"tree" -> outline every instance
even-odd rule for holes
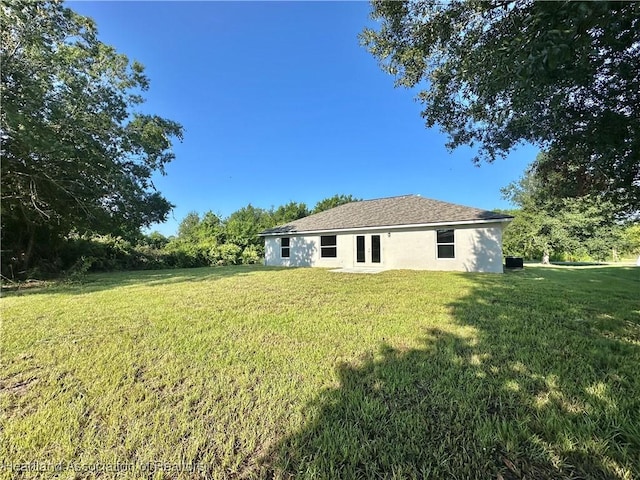
[[[630,254],[635,256],[640,254],[640,223],[635,223],[627,226],[623,233],[623,240],[625,248],[625,253]]]
[[[479,144],[479,152],[474,162],[491,161],[504,156],[522,141],[538,145],[549,154],[533,166],[555,196],[576,197],[592,194],[604,194],[615,203],[618,211],[627,213],[640,210],[640,34],[640,2],[538,2],[531,0],[483,2],[457,0],[449,2],[374,1],[371,17],[382,21],[378,30],[364,29],[360,40],[380,62],[383,69],[396,76],[396,86],[409,87],[426,86],[417,96],[424,106],[423,116],[429,128],[437,124],[449,135],[448,148]]]
[[[250,204],[232,213],[225,222],[227,241],[236,245],[243,249],[250,245],[263,249],[263,242],[258,235],[261,231],[273,226],[273,222],[268,211],[261,208],[254,207]]]
[[[522,178],[503,189],[503,196],[521,208],[510,212],[515,218],[505,231],[504,238],[504,250],[507,255],[520,255],[526,258],[542,258],[545,264],[552,257],[574,260],[592,259],[597,260],[604,260],[609,257],[616,258],[620,250],[624,248],[623,233],[623,224],[615,218],[615,207],[611,202],[596,195],[589,195],[578,198],[569,198],[559,199],[550,194],[544,181],[534,169],[530,168]]]
[[[2,244],[25,269],[30,266],[35,252],[43,256],[51,243],[71,232],[111,233],[124,236],[137,234],[141,226],[164,221],[172,206],[154,187],[151,178],[156,171],[164,174],[165,165],[175,157],[171,151],[172,139],[182,139],[182,128],[178,123],[136,110],[143,102],[142,94],[149,86],[143,67],[98,40],[94,22],[55,2],[7,2],[0,7],[1,33],[0,49],[2,110],[0,118],[2,185]]]
[[[310,213],[305,203],[299,203],[291,201],[287,204],[278,207],[277,209],[273,210],[271,214],[274,225],[278,225],[288,223],[301,218],[308,216]]]
[[[144,236],[143,237],[140,243],[143,245],[146,245],[150,247],[158,250],[164,248],[168,244],[170,240],[159,232],[158,231],[154,231],[149,234]]]
[[[223,220],[211,211],[206,212],[201,219],[197,212],[193,211],[188,213],[180,223],[178,227],[178,240],[196,243],[205,240],[217,243],[223,243],[225,235],[224,229]]]
[[[197,212],[193,211],[187,214],[179,224],[177,237],[172,239],[166,246],[166,251],[174,256],[174,261],[177,266],[184,267],[215,265],[221,258],[221,250],[224,245],[226,234],[222,219],[209,210],[201,217]]]
[[[198,235],[198,231],[200,224],[200,218],[198,212],[192,211],[186,215],[180,223],[178,227],[178,238],[182,240],[196,240]]]
[[[204,215],[200,223],[199,234],[202,238],[211,238],[215,239],[216,243],[221,244],[225,241],[225,229],[222,218],[210,211],[207,211]]]
[[[347,195],[337,194],[335,195],[324,199],[318,202],[313,209],[312,213],[317,213],[336,207],[340,205],[362,200],[355,198],[351,195]]]

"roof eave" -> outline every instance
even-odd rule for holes
[[[262,237],[292,235],[332,233],[345,232],[370,231],[389,230],[396,230],[409,228],[434,227],[443,226],[466,225],[498,223],[508,223],[512,221],[514,217],[508,216],[503,218],[460,221],[432,222],[428,223],[414,224],[389,225],[365,227],[355,227],[327,229],[305,230],[295,230],[265,233],[264,232],[257,234]]]

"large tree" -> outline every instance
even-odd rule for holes
[[[608,258],[615,258],[626,247],[623,236],[624,224],[614,218],[615,206],[609,201],[598,195],[587,195],[577,198],[557,198],[549,193],[547,184],[534,169],[530,168],[520,180],[502,189],[504,197],[520,208],[509,212],[515,217],[505,232],[503,237],[505,254],[523,256],[530,259],[540,258],[547,263],[550,258],[585,259],[604,260]],[[537,161],[544,161],[545,154],[539,154]]]
[[[262,231],[274,225],[272,217],[269,211],[249,204],[232,213],[224,222],[227,241],[239,246],[243,249],[250,245],[262,248],[263,240],[257,235]]]
[[[141,112],[138,108],[149,85],[142,66],[98,40],[96,26],[91,19],[81,16],[57,2],[4,2],[0,7],[0,45],[2,107],[0,121],[2,169],[2,235],[3,261],[8,253],[24,267],[52,241],[72,231],[125,234],[137,232],[140,227],[164,220],[172,206],[154,187],[151,179],[154,172],[164,173],[164,166],[174,158],[171,148],[173,138],[182,138],[182,127],[176,122]]]
[[[347,195],[341,194],[336,194],[336,195],[323,199],[316,203],[315,207],[311,213],[318,213],[348,203],[359,201],[362,199],[355,198],[351,194]]]
[[[640,209],[640,2],[539,2],[528,0],[482,2],[454,0],[450,2],[374,1],[371,17],[381,21],[379,29],[364,29],[360,39],[379,60],[383,69],[396,76],[396,86],[424,88],[417,96],[424,106],[423,116],[428,127],[438,125],[449,135],[448,148],[477,144],[479,151],[476,162],[504,157],[521,142],[535,143],[548,153],[544,161],[534,166],[556,196],[575,197],[591,193],[604,194],[615,202],[619,211],[632,212]]]
[[[310,213],[305,203],[299,203],[293,201],[280,206],[276,209],[272,209],[271,214],[273,226],[288,223],[304,217],[308,216]]]

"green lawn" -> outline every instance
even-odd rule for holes
[[[523,271],[501,275],[395,271],[372,275],[338,274],[324,270],[236,267],[91,275],[80,285],[62,285],[7,294],[1,299],[2,335],[0,394],[2,437],[0,478],[50,478],[57,464],[63,478],[115,477],[109,469],[120,469],[119,478],[146,478],[150,469],[156,478],[491,478],[620,478],[640,478],[640,267],[528,267]],[[42,472],[16,472],[20,468],[40,468]]]

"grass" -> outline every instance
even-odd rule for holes
[[[395,271],[372,275],[347,275],[320,270],[237,267],[91,275],[84,284],[29,289],[2,297],[2,340],[0,386],[2,436],[0,478],[50,478],[57,467],[62,478],[115,478],[147,478],[522,478],[640,478],[640,269],[633,267],[529,267],[506,275]]]

